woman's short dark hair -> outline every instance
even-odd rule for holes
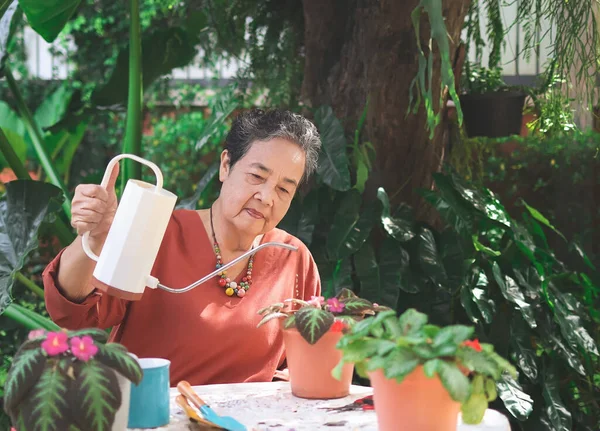
[[[231,167],[247,153],[252,144],[256,141],[266,141],[276,138],[286,139],[299,145],[305,153],[306,160],[304,174],[302,180],[306,180],[317,168],[318,155],[321,145],[319,134],[315,125],[301,115],[286,110],[274,109],[269,110],[253,109],[244,112],[236,117],[226,138],[225,148],[229,153]]]

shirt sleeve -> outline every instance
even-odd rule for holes
[[[128,301],[110,296],[96,289],[80,303],[72,302],[64,296],[57,281],[60,261],[64,248],[46,267],[42,275],[46,308],[52,320],[61,327],[72,330],[90,327],[106,329],[121,323],[125,315]]]

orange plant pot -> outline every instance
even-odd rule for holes
[[[425,374],[422,366],[419,366],[400,383],[395,380],[386,378],[381,369],[368,373],[373,389],[373,398],[380,431],[456,431],[460,404],[452,399],[440,381],[439,377],[428,378]]]
[[[284,340],[292,394],[300,398],[317,399],[329,399],[346,397],[349,393],[354,368],[354,364],[344,364],[341,380],[336,379],[330,374],[334,367],[338,364],[342,357],[342,352],[336,349],[336,345],[342,336],[342,332],[329,332],[322,336],[314,345],[310,345],[295,328],[283,330]]]

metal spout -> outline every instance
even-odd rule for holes
[[[247,257],[254,254],[263,248],[269,247],[271,246],[285,248],[294,251],[298,251],[297,247],[288,244],[277,242],[269,242],[260,245],[244,253],[240,256],[197,281],[184,288],[176,289],[170,288],[160,283],[158,283],[157,287],[171,293],[184,293],[200,285],[218,275],[225,270]]]

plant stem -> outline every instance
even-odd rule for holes
[[[26,277],[20,272],[17,272],[15,276],[16,279],[23,284],[34,293],[41,298],[44,298],[44,290],[38,286],[32,281]]]
[[[70,205],[71,197],[65,185],[52,164],[51,160],[46,151],[42,133],[25,102],[9,67],[5,64],[5,74],[8,85],[15,98],[18,109],[30,137],[37,155],[44,170],[53,184],[61,189],[65,195],[66,199],[63,203],[63,207],[68,217],[71,218],[71,209]]]
[[[59,326],[49,319],[23,307],[14,303],[9,305],[2,315],[7,317],[13,320],[29,329],[38,329],[42,328],[48,330],[60,330]]]
[[[30,175],[15,152],[7,138],[2,129],[0,127],[0,150],[4,156],[10,167],[16,175],[18,179],[30,179]]]
[[[139,5],[139,0],[130,0],[130,25],[129,70],[128,99],[126,130],[123,152],[141,156],[141,111],[143,96],[141,58],[142,54],[141,49],[141,35]],[[121,177],[121,189],[123,190],[126,183],[130,178],[141,179],[141,165],[132,160],[128,159],[124,161],[124,171]]]

